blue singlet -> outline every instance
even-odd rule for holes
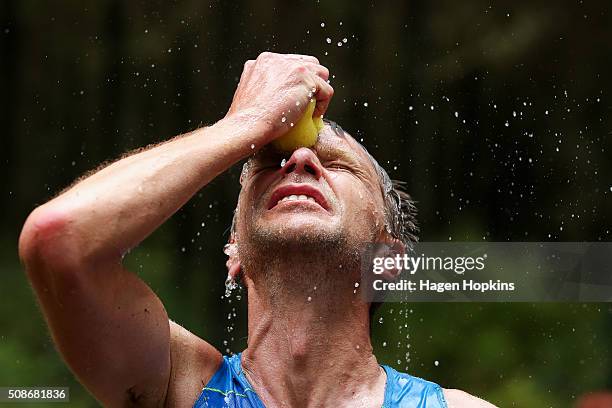
[[[230,357],[224,356],[222,364],[206,386],[195,403],[193,408],[216,408],[220,407],[239,408],[265,408],[263,404],[249,383],[241,368],[241,353]],[[448,408],[440,386],[431,382],[399,372],[390,367],[382,365],[387,375],[383,408]]]

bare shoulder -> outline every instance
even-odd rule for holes
[[[222,357],[220,352],[210,344],[173,321],[170,321],[170,333],[171,371],[166,402],[165,406],[180,407],[192,407],[202,389],[212,377],[221,363]]]
[[[443,391],[448,407],[449,408],[497,408],[492,404],[490,403],[471,395],[463,391],[454,389],[444,389]]]

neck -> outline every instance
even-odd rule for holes
[[[372,353],[369,331],[369,305],[363,301],[359,287],[354,286],[359,280],[359,263],[335,255],[335,261],[321,262],[320,253],[318,258],[301,251],[299,259],[271,259],[259,265],[266,265],[265,269],[247,271],[249,336],[248,347],[243,354],[242,364],[248,378],[267,406],[286,406],[297,407],[320,406],[341,406],[344,400],[346,406],[382,406],[385,376]],[[308,260],[317,259],[316,263]]]

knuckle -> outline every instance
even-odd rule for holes
[[[306,66],[305,66],[301,64],[296,64],[298,65],[294,65],[293,70],[292,70],[294,75],[299,76],[301,77],[305,75],[308,70],[307,70]]]

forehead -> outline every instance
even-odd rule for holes
[[[355,157],[367,162],[369,162],[369,158],[365,154],[363,148],[355,141],[353,137],[343,130],[341,127],[334,123],[331,124],[326,122],[324,127],[320,133],[317,142],[313,148],[315,153],[320,150],[336,150],[355,155]]]

